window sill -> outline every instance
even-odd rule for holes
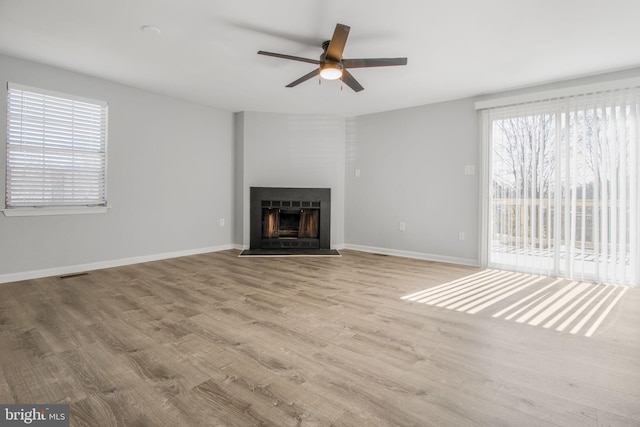
[[[19,208],[3,209],[2,213],[7,217],[36,216],[67,215],[90,214],[100,214],[108,212],[109,207],[62,207],[52,208],[44,207],[42,208]]]

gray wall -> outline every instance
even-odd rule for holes
[[[19,279],[22,273],[68,271],[74,266],[106,264],[153,258],[207,250],[231,245],[232,240],[233,188],[232,184],[233,132],[233,117],[231,113],[174,99],[51,67],[0,55],[0,99],[6,100],[6,81],[107,101],[109,105],[108,178],[108,202],[111,208],[106,214],[25,217],[6,217],[0,214],[0,279]],[[0,157],[0,179],[4,180],[5,157]],[[6,101],[0,103],[0,117],[6,117]],[[6,119],[0,121],[0,134],[6,135]],[[226,227],[219,227],[219,218],[226,218]]]
[[[244,205],[244,117],[245,113],[236,113],[234,116],[234,176],[234,210],[233,241],[236,247],[240,248],[243,246],[244,234],[244,223],[243,219]]]
[[[345,119],[337,116],[276,114],[272,113],[242,112],[237,114],[236,123],[241,123],[242,131],[236,131],[236,144],[242,144],[242,158],[235,161],[242,166],[242,213],[236,213],[236,218],[243,218],[243,233],[236,233],[236,242],[240,242],[245,247],[249,247],[249,190],[251,186],[274,187],[311,187],[332,188],[331,247],[341,247],[344,241],[344,176],[345,154]]]
[[[478,257],[478,178],[479,150],[478,123],[473,100],[462,100],[350,118],[347,125],[345,195],[345,240],[347,247],[386,253],[470,264],[476,264]],[[476,174],[465,175],[465,165],[474,165]],[[399,231],[399,222],[406,223],[406,231]],[[465,232],[465,240],[459,240],[459,232]],[[356,170],[360,170],[360,177],[356,177]]]
[[[0,282],[70,271],[77,267],[95,268],[227,248],[249,245],[249,186],[332,187],[332,246],[476,265],[478,259],[479,215],[479,128],[473,101],[593,82],[637,76],[640,70],[636,69],[481,97],[350,118],[316,115],[293,115],[250,112],[238,113],[225,112],[39,64],[0,55],[1,99],[6,99],[6,81],[108,101],[110,106],[108,199],[111,208],[107,214],[0,218]],[[4,152],[0,152],[0,185],[4,186]],[[475,175],[464,175],[465,165],[475,165]],[[0,102],[0,117],[5,117],[5,101]],[[0,133],[5,134],[6,120],[1,119]],[[407,224],[404,233],[398,229],[399,221]],[[225,218],[225,227],[219,227],[219,218]],[[466,240],[459,240],[459,232],[464,232]]]
[[[351,118],[347,121],[345,187],[345,247],[362,250],[475,265],[479,263],[480,213],[479,203],[481,170],[480,159],[480,132],[478,115],[474,108],[475,101],[498,98],[640,76],[640,67],[616,72],[579,78],[466,99]],[[465,165],[475,165],[475,175],[465,175]],[[399,222],[406,223],[406,232],[399,231]],[[459,240],[459,232],[465,232],[465,240]],[[354,175],[358,168],[360,177]]]

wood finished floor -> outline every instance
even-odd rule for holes
[[[238,251],[227,251],[89,272],[76,277],[39,279],[0,285],[0,403],[71,403],[71,426],[330,426],[640,426],[640,288],[629,288],[591,338],[476,314],[472,314],[401,299],[406,295],[477,273],[479,269],[344,250],[341,258],[237,258]]]

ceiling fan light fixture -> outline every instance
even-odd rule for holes
[[[326,63],[321,66],[320,71],[320,76],[327,80],[333,80],[340,79],[343,73],[343,69],[340,63]]]

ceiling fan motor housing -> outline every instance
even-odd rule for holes
[[[322,48],[325,54],[326,54],[328,47],[331,41],[329,40],[327,40],[322,43]]]

